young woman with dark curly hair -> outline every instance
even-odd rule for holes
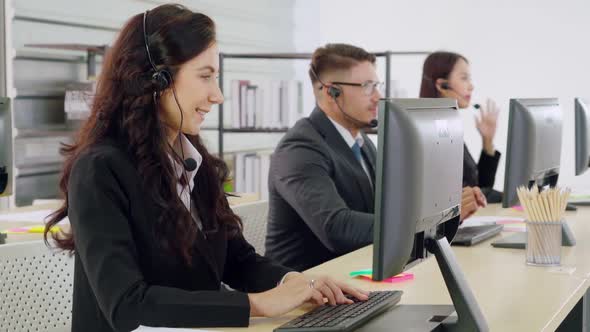
[[[71,233],[54,235],[57,246],[75,254],[72,331],[129,331],[141,325],[179,327],[248,326],[250,316],[278,316],[308,301],[323,304],[326,297],[329,303],[353,303],[342,294],[349,293],[363,300],[368,298],[365,293],[326,277],[311,278],[278,265],[256,254],[243,237],[241,221],[229,207],[222,185],[228,174],[226,165],[208,152],[199,137],[200,126],[212,106],[224,102],[216,78],[219,66],[214,22],[207,16],[178,5],[164,5],[133,17],[126,23],[104,61],[90,117],[82,127],[75,142],[63,149],[66,159],[60,185],[66,202],[52,217],[46,228],[46,240],[49,228],[67,216],[71,224]],[[222,282],[232,287],[235,291],[221,290]]]

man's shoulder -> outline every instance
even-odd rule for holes
[[[322,144],[325,140],[322,134],[317,130],[312,123],[309,118],[303,118],[296,122],[294,126],[290,128],[281,140],[278,147],[286,146],[299,145],[315,145]]]
[[[273,159],[275,163],[279,162],[283,164],[288,161],[288,164],[294,164],[303,165],[311,162],[316,163],[322,160],[327,160],[331,158],[330,149],[323,135],[316,129],[311,121],[307,117],[300,120],[286,133],[278,144],[273,154]]]

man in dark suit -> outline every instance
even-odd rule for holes
[[[284,136],[272,156],[269,175],[269,217],[266,242],[266,255],[277,262],[301,271],[369,244],[373,242],[375,164],[376,160],[376,148],[363,130],[376,119],[378,102],[382,95],[375,67],[375,56],[358,47],[341,44],[329,44],[314,51],[309,73],[314,89],[317,106],[309,117],[301,120]],[[473,213],[478,207],[476,192],[470,189],[463,194],[462,217]]]

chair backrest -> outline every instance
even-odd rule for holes
[[[258,254],[264,255],[265,251],[265,242],[268,211],[268,200],[254,202],[237,205],[232,207],[233,211],[242,219],[244,228],[243,234],[245,238],[255,249]]]
[[[43,241],[33,241],[0,245],[0,331],[45,331],[58,332],[71,330],[71,319],[74,264],[74,258],[63,252],[48,248]]]

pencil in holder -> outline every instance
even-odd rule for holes
[[[559,266],[561,262],[562,230],[564,221],[529,221],[525,221],[527,234],[526,249],[526,263],[530,265],[545,266]]]

